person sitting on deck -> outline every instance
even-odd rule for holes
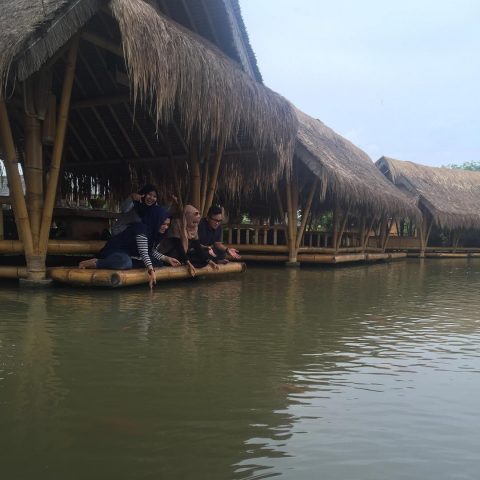
[[[150,184],[147,184],[141,188],[138,193],[132,193],[128,198],[124,200],[120,206],[120,214],[117,220],[112,227],[112,237],[122,232],[130,225],[142,222],[143,214],[152,206],[157,205],[158,191],[154,185]]]
[[[173,219],[171,228],[167,239],[160,244],[159,250],[169,256],[176,258],[183,264],[187,265],[190,273],[192,277],[196,275],[196,268],[201,268],[208,265],[217,271],[218,267],[213,261],[208,252],[208,249],[202,247],[198,238],[198,226],[200,219],[200,214],[198,209],[191,205],[186,205],[180,218]]]
[[[175,258],[160,253],[155,246],[165,234],[170,224],[169,212],[160,206],[153,206],[144,213],[142,223],[136,223],[127,227],[123,232],[110,238],[97,257],[80,262],[79,268],[113,269],[122,270],[146,267],[149,275],[149,284],[151,288],[156,283],[155,266],[160,267],[166,264],[174,267],[180,266],[180,262]]]
[[[207,216],[200,221],[198,229],[198,233],[200,242],[203,246],[211,248],[215,257],[216,263],[227,263],[226,255],[230,255],[235,260],[240,260],[241,258],[237,249],[226,247],[223,243],[223,230],[222,225],[223,217],[222,208],[218,206],[211,206],[208,211]]]

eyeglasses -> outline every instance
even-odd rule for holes
[[[211,217],[209,217],[210,220],[215,223],[221,223],[223,219],[218,219]]]

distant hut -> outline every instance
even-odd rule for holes
[[[461,233],[469,229],[480,229],[480,172],[475,172],[443,167],[431,167],[407,161],[402,161],[383,156],[376,163],[377,168],[384,174],[386,178],[413,199],[422,213],[422,221],[418,228],[419,238],[419,246],[422,256],[427,248],[433,226],[450,231],[452,235],[452,247],[457,248],[460,239]]]
[[[145,181],[157,182],[164,197],[171,192],[205,211],[212,202],[217,188],[220,168],[224,168],[223,179],[232,188],[239,188],[245,178],[251,188],[269,186],[290,169],[297,119],[290,104],[260,83],[261,78],[247,38],[236,0],[203,2],[192,1],[94,0],[0,1],[0,109],[1,143],[17,225],[30,279],[44,279],[46,270],[45,261],[49,247],[48,237],[59,183],[63,194],[88,197],[96,192],[118,198]],[[26,196],[21,191],[17,162],[21,163],[26,179]]]
[[[359,251],[366,251],[371,230],[376,230],[378,234],[378,247],[384,251],[393,220],[404,217],[417,217],[419,213],[411,199],[390,184],[378,170],[366,153],[322,123],[297,109],[296,113],[299,121],[299,126],[294,154],[294,165],[291,181],[285,181],[289,223],[293,226],[289,232],[289,251],[290,261],[295,261],[299,250],[309,214],[317,212],[333,211],[333,231],[331,247],[335,253],[340,249],[343,234],[349,222],[354,221],[359,231]],[[300,227],[296,228],[296,211],[302,209],[302,221]]]

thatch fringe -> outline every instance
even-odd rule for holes
[[[209,136],[214,141],[227,143],[243,128],[257,150],[271,149],[275,153],[283,167],[289,167],[293,151],[297,120],[290,104],[282,97],[260,84],[255,82],[227,57],[207,45],[198,37],[163,16],[142,0],[112,0],[110,4],[114,16],[119,23],[129,75],[135,100],[139,99],[144,104],[153,103],[157,124],[166,123],[172,119],[175,106],[179,109],[183,129],[189,142],[194,134],[203,144]]]
[[[23,0],[0,0],[1,17],[0,24],[0,42],[2,49],[0,56],[0,93],[4,91],[10,73],[10,81],[24,80],[36,71],[90,19],[101,4],[101,0],[77,0],[73,2],[62,0],[46,0],[35,2]],[[15,63],[13,72],[8,72],[12,63]]]
[[[426,166],[407,161],[402,161],[383,156],[375,163],[379,170],[397,186],[408,193],[422,211],[428,212],[432,217],[434,221],[440,228],[457,229],[480,228],[480,172]]]
[[[322,197],[327,196],[355,211],[364,211],[373,214],[392,216],[409,216],[413,218],[420,218],[420,213],[416,207],[414,200],[393,187],[375,167],[368,155],[350,142],[336,133],[320,121],[309,116],[297,109],[296,112],[299,119],[299,127],[295,152],[295,156],[299,159],[320,179],[322,187]]]

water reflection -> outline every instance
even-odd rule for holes
[[[480,262],[412,262],[330,269],[251,269],[246,275],[223,281],[200,281],[162,285],[151,295],[142,288],[125,291],[99,291],[56,289],[36,295],[19,290],[0,290],[0,299],[8,315],[0,321],[0,429],[0,452],[8,452],[3,469],[19,478],[18,462],[26,450],[35,452],[19,473],[40,478],[84,478],[95,467],[95,478],[263,478],[280,475],[290,478],[387,478],[395,471],[397,478],[451,478],[460,468],[466,479],[476,468],[478,414],[475,403],[480,365],[476,344],[479,340],[478,289],[480,282]],[[439,467],[426,469],[425,462]]]

